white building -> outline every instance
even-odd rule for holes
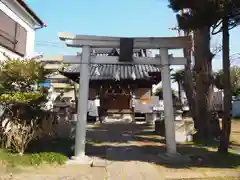
[[[0,0],[0,60],[3,60],[7,57],[4,54],[12,58],[29,57],[35,54],[34,48],[35,38],[35,31],[45,26],[43,22],[30,8],[23,0]]]
[[[39,59],[43,64],[46,71],[49,72],[49,75],[47,75],[46,80],[50,82],[52,87],[53,87],[55,93],[60,94],[60,92],[64,92],[64,97],[75,99],[74,88],[74,83],[66,77],[62,75],[58,72],[60,69],[64,67],[63,60],[63,56],[61,55],[57,56],[45,56]]]

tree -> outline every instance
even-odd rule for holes
[[[237,0],[221,0],[212,3],[217,11],[214,11],[216,15],[217,16],[212,18],[215,19],[214,29],[220,25],[218,24],[222,24],[220,30],[216,32],[222,32],[222,36],[223,56],[223,66],[224,98],[224,116],[222,122],[222,129],[219,148],[219,152],[226,153],[228,152],[229,141],[231,129],[231,120],[232,98],[231,76],[230,71],[230,59],[229,50],[230,52],[229,43],[230,40],[229,35],[229,29],[231,29],[237,26],[240,22],[240,2]]]
[[[155,96],[159,96],[159,99],[163,99],[163,92],[162,88],[157,88],[155,93],[154,94]],[[176,91],[172,89],[172,95],[174,102],[177,98],[176,93]]]
[[[178,97],[180,101],[180,103],[182,103],[181,100],[182,99],[181,94],[181,90],[180,92],[181,88],[182,84],[183,84],[184,76],[184,70],[182,69],[177,71],[171,75],[173,80],[178,84]]]
[[[236,66],[232,66],[230,69],[231,83],[232,90],[233,96],[240,96],[240,67]],[[223,80],[224,74],[222,70],[221,70],[215,73],[215,85],[218,89],[222,89],[224,88],[224,84]]]
[[[27,147],[30,141],[37,137],[40,131],[40,125],[44,115],[45,115],[45,111],[41,110],[40,103],[45,102],[44,93],[40,91],[34,91],[32,86],[44,79],[44,75],[45,73],[42,65],[38,62],[34,60],[19,60],[21,59],[12,60],[10,59],[0,64],[0,80],[1,90],[0,99],[1,107],[3,112],[1,116],[1,129],[4,129],[1,132],[1,141],[4,142],[6,148],[10,147],[22,155]]]
[[[171,8],[177,11],[184,9],[191,9],[186,13],[181,14],[183,15],[177,15],[178,22],[181,29],[193,30],[196,32],[204,32],[204,29],[208,31],[212,26],[212,34],[216,34],[222,32],[223,59],[224,87],[224,116],[222,126],[222,130],[220,143],[219,150],[221,152],[227,152],[228,150],[229,138],[231,126],[230,119],[231,101],[232,95],[231,91],[230,74],[230,68],[229,45],[229,29],[236,27],[240,21],[240,0],[200,0],[202,1],[194,0],[170,0]],[[204,69],[209,68],[210,67],[199,66],[196,64],[197,68],[197,74],[201,74],[206,71]],[[202,79],[197,77],[197,84]],[[201,106],[197,109],[201,112]],[[206,82],[200,82],[203,83],[209,83],[208,81]],[[211,57],[210,52],[208,57]],[[207,98],[203,96],[204,100]],[[196,59],[196,63],[199,62]],[[198,94],[202,91],[200,91],[196,94]],[[196,45],[199,44],[195,42]],[[199,103],[197,104],[204,105]]]
[[[190,61],[185,68],[186,73],[185,74],[185,85],[186,93],[189,103],[191,112],[195,123],[195,127],[197,131],[197,137],[203,141],[207,140],[209,136],[208,133],[208,123],[211,118],[210,108],[211,109],[209,101],[211,81],[212,65],[211,61],[213,56],[210,50],[210,26],[205,26],[197,29],[194,29],[193,34],[194,47],[193,48],[195,63],[194,71],[197,73],[196,80],[196,87],[194,91],[193,88],[194,85],[191,79],[192,75],[192,69]],[[192,2],[183,1],[179,0],[170,0],[170,6],[173,10],[182,12],[181,15],[177,16],[179,22],[180,17],[184,16],[191,11],[191,14],[196,12],[192,9],[187,12],[183,12],[185,10],[185,6],[189,6]],[[191,60],[191,49],[185,49],[184,54],[187,59]],[[191,32],[193,29],[180,26],[180,21],[178,26],[186,32]]]
[[[41,81],[45,78],[45,72],[43,67],[40,62],[38,62],[34,60],[26,60],[10,59],[6,61],[3,61],[0,65],[0,83],[2,88],[1,89],[5,91],[16,91],[20,90],[22,91],[26,91],[30,90],[32,85],[35,85]]]
[[[232,66],[230,69],[231,80],[231,84],[233,95],[234,96],[240,96],[240,67],[238,66]],[[224,88],[223,75],[224,75],[223,70],[220,70],[216,72],[215,71],[214,76],[213,84],[216,88],[220,89],[222,89]],[[181,85],[185,84],[184,83],[184,69],[181,69],[172,74],[172,79],[176,82],[177,82]],[[195,83],[195,78],[193,75],[193,81],[195,85],[196,81]]]

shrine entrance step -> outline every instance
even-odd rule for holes
[[[111,115],[107,115],[104,119],[104,122],[107,123],[113,123],[117,122],[124,123],[129,123],[133,122],[134,119],[133,118],[131,114],[109,114]]]

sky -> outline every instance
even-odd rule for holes
[[[120,0],[116,1],[110,0],[25,0],[37,14],[47,25],[47,27],[37,31],[36,36],[35,52],[44,53],[45,56],[52,55],[75,54],[80,50],[76,48],[68,48],[58,38],[58,32],[70,32],[75,34],[88,35],[117,36],[135,37],[140,36],[160,37],[167,36],[177,36],[177,32],[168,29],[177,24],[176,20],[176,16],[172,10],[168,6],[168,0]],[[240,53],[239,45],[240,45],[238,36],[240,33],[240,28],[236,28],[231,31],[231,37],[230,42],[231,54]],[[213,61],[213,67],[216,71],[221,68],[221,56],[219,53]],[[213,47],[221,43],[221,36],[219,35],[214,37],[212,41]],[[240,59],[234,63],[236,64],[240,64]],[[179,51],[174,54],[181,55]]]

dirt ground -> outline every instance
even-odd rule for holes
[[[51,167],[47,165],[39,166],[41,167],[23,167],[5,168],[3,164],[0,163],[0,179],[11,180],[9,179],[18,180],[30,179],[33,180],[82,180],[102,180],[107,179],[111,180],[130,179],[136,179],[140,180],[149,179],[157,180],[162,179],[182,179],[188,178],[189,180],[194,178],[199,180],[203,179],[210,180],[216,179],[220,180],[225,178],[232,180],[238,179],[240,176],[240,160],[238,156],[231,157],[236,159],[236,162],[230,162],[218,163],[220,160],[211,149],[200,148],[187,145],[179,145],[177,150],[183,154],[193,153],[199,155],[194,162],[171,164],[164,162],[158,158],[158,154],[164,154],[166,146],[163,138],[158,135],[154,134],[152,126],[148,126],[143,124],[127,124],[121,123],[119,124],[105,124],[98,126],[89,126],[87,134],[87,141],[86,150],[88,155],[95,157],[93,167],[86,165],[68,165]],[[232,122],[232,133],[231,140],[236,151],[240,146],[240,121],[238,120]],[[224,161],[230,158],[227,157],[221,161]]]

